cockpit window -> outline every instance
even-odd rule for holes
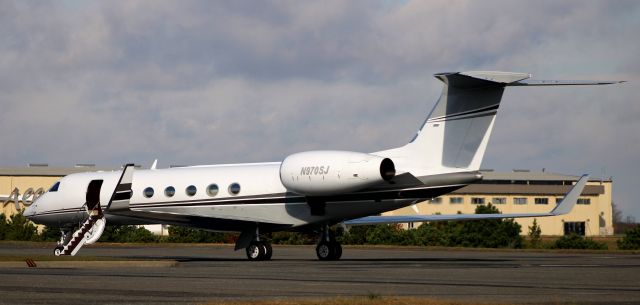
[[[60,181],[56,182],[48,191],[49,192],[57,192],[60,184]]]

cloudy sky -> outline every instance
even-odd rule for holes
[[[640,219],[640,100],[640,2],[634,1],[308,1],[64,1],[0,1],[0,166],[22,166],[35,161],[59,167],[88,162],[111,168],[129,162],[148,164],[159,157],[159,166],[269,161],[277,161],[294,152],[316,149],[337,149],[369,152],[405,144],[412,136],[440,94],[441,84],[431,75],[445,71],[490,70],[529,72],[539,79],[583,79],[628,80],[625,84],[612,86],[557,88],[509,88],[506,92],[483,167],[506,170],[526,168],[572,174],[585,174],[614,179],[614,201],[628,214]]]

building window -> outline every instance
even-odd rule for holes
[[[171,186],[169,186],[165,188],[164,192],[165,196],[169,197],[173,197],[175,194],[175,188]]]
[[[556,197],[555,202],[556,204],[560,204],[564,198],[562,197]]]
[[[575,234],[583,236],[585,235],[585,222],[564,222],[564,235],[568,235]]]
[[[472,197],[471,199],[471,203],[474,204],[484,204],[485,202],[485,198],[477,197]]]
[[[218,192],[219,188],[218,188],[217,184],[210,184],[207,188],[207,194],[212,197],[216,196]]]
[[[149,198],[151,198],[154,194],[154,189],[150,187],[148,187],[144,189],[143,193],[144,197]]]
[[[429,201],[430,204],[441,204],[442,202],[442,198],[440,197],[435,197],[437,198],[433,198],[430,200]]]
[[[451,197],[449,198],[450,204],[462,204],[463,202],[463,197]]]
[[[549,203],[549,202],[548,198],[535,198],[534,201],[535,204],[543,204],[545,205]]]
[[[527,198],[521,197],[519,198],[514,198],[514,204],[517,205],[523,205],[527,204]]]
[[[590,198],[580,198],[577,200],[577,204],[588,205],[590,204]]]
[[[408,225],[408,229],[414,229],[414,222],[409,222]]]
[[[506,198],[504,197],[496,197],[492,198],[492,204],[506,204]]]
[[[239,184],[237,183],[233,183],[229,186],[228,191],[229,193],[233,195],[235,195],[239,194],[240,190],[241,189]]]
[[[194,196],[196,194],[197,190],[197,188],[193,185],[191,185],[186,188],[186,194],[189,196]]]

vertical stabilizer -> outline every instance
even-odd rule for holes
[[[473,72],[442,73],[434,75],[444,83],[442,94],[423,125],[410,143],[400,148],[376,153],[391,158],[397,164],[397,168],[406,170],[418,175],[478,170],[485,152],[505,86],[509,84],[529,78],[531,74],[521,73],[473,71]]]

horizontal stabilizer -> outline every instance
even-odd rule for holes
[[[567,80],[522,80],[516,82],[510,83],[506,86],[556,86],[579,85],[603,85],[612,84],[623,83],[626,81],[596,81],[574,80],[575,81]]]
[[[547,213],[531,213],[509,214],[461,214],[439,215],[409,215],[387,216],[370,216],[343,222],[347,225],[360,225],[383,224],[399,223],[420,222],[450,221],[471,220],[494,219],[517,218],[557,216],[567,214],[573,209],[588,180],[588,175],[583,175],[567,194],[561,202],[551,211]]]

